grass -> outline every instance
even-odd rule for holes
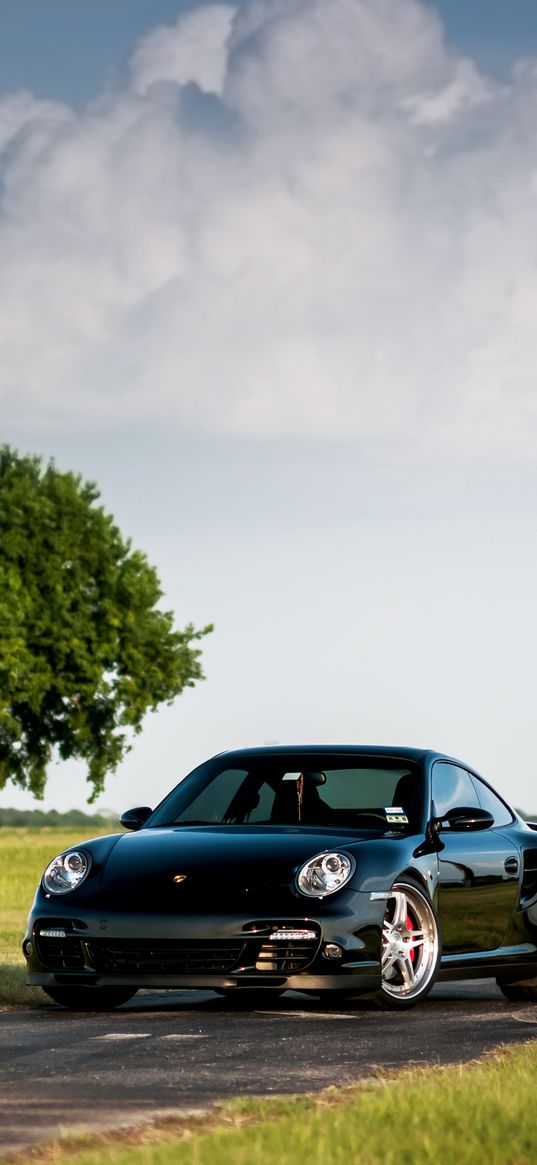
[[[54,828],[36,829],[8,828],[0,828],[0,1007],[19,1005],[29,1005],[44,1002],[46,998],[40,988],[26,988],[25,983],[25,962],[21,949],[21,943],[25,933],[27,916],[40,878],[49,861],[66,847],[81,840],[73,829],[66,831]]]
[[[316,1096],[237,1101],[222,1106],[214,1117],[169,1122],[134,1133],[117,1132],[98,1137],[60,1140],[23,1158],[40,1165],[163,1165],[296,1165],[297,1161],[315,1165],[414,1165],[483,1165],[533,1165],[537,1157],[537,1131],[534,1112],[534,1082],[537,1069],[537,1042],[501,1052],[470,1066],[410,1070],[397,1074],[380,1075],[351,1088],[325,1090]]]

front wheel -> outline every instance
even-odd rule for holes
[[[112,988],[98,987],[94,988],[81,986],[82,987],[43,987],[44,992],[55,1002],[62,1005],[65,1009],[76,1011],[104,1011],[113,1010],[133,997],[136,991],[130,988]]]
[[[387,900],[382,930],[382,986],[376,997],[377,1002],[384,1008],[400,1010],[410,1008],[422,1000],[433,987],[440,958],[440,945],[438,921],[434,907],[423,889],[413,882],[402,880],[393,885]]]
[[[502,981],[500,978],[496,980],[497,985],[508,1000],[512,1002],[528,1002],[533,1003],[537,1002],[537,983],[528,983],[520,984]]]

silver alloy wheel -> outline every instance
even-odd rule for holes
[[[416,887],[403,882],[394,884],[388,898],[382,929],[382,993],[395,1003],[415,1001],[432,984],[439,957],[439,937],[435,914],[429,899]]]

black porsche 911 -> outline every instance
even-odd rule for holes
[[[53,1000],[71,1009],[107,1009],[126,1001],[140,988],[203,988],[244,1001],[293,989],[326,997],[370,995],[384,1007],[404,1009],[424,999],[435,981],[493,976],[509,1000],[537,1000],[537,824],[529,825],[469,766],[436,752],[404,748],[320,746],[256,748],[219,754],[193,771],[153,810],[148,807],[127,810],[120,822],[129,832],[88,840],[62,853],[48,865],[36,894],[23,947],[28,967],[27,984],[40,985]]]

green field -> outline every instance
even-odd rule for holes
[[[220,1106],[213,1117],[166,1122],[131,1132],[66,1137],[17,1159],[44,1165],[298,1165],[416,1165],[483,1165],[533,1165],[537,1159],[537,1122],[535,1118],[535,1082],[537,1071],[537,1041],[514,1049],[508,1049],[477,1064],[382,1074],[351,1088],[327,1090],[314,1096],[238,1101]],[[20,946],[36,883],[49,860],[66,846],[81,841],[72,831],[0,829],[0,1002],[4,1007],[46,1001],[39,989],[29,990],[24,987],[24,963]]]

